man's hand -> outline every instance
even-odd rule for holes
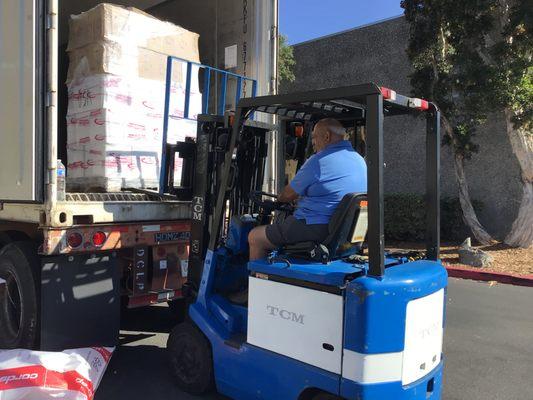
[[[282,192],[278,195],[277,200],[282,203],[290,203],[298,199],[299,196],[290,185],[286,185]]]

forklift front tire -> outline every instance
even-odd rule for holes
[[[172,330],[167,343],[167,349],[169,356],[172,373],[179,387],[190,394],[199,395],[209,392],[214,388],[214,383],[213,364],[211,346],[208,340],[198,328],[190,322],[185,322],[178,325]]]

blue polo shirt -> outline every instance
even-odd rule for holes
[[[353,148],[349,141],[344,140],[328,146],[324,149],[310,157],[299,170],[290,184],[292,188],[300,197],[294,217],[298,219],[304,219],[307,224],[327,224],[344,195],[348,193],[367,193],[367,169],[365,161]]]

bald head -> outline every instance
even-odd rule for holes
[[[313,130],[312,137],[312,142],[315,152],[319,152],[329,145],[336,143],[344,139],[346,131],[342,124],[335,119],[331,118],[326,118],[317,122]]]

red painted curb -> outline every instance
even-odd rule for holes
[[[533,275],[525,275],[507,274],[499,272],[473,269],[463,267],[447,266],[446,267],[449,277],[485,281],[495,281],[500,283],[516,285],[529,287],[533,287]]]

